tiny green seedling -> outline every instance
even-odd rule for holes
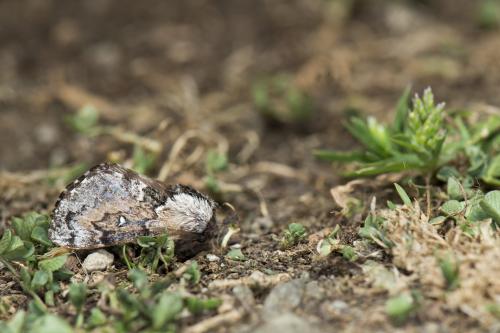
[[[227,169],[228,165],[228,160],[227,155],[218,152],[214,150],[209,150],[206,156],[205,163],[205,169],[206,173],[205,180],[205,185],[212,193],[216,193],[220,192],[220,186],[219,182],[217,178],[217,174]]]
[[[243,261],[247,260],[246,256],[243,253],[240,248],[232,248],[226,255],[226,257],[232,260],[237,261]]]
[[[297,244],[306,238],[307,234],[305,227],[302,224],[298,223],[291,223],[290,225],[289,223],[287,230],[284,231],[283,236],[280,243],[282,248],[285,249],[289,248]]]
[[[496,28],[500,26],[500,1],[496,0],[482,0],[478,2],[478,7],[477,21],[479,26],[485,29],[492,29]]]
[[[133,165],[132,169],[140,174],[144,174],[148,173],[154,165],[156,161],[157,155],[158,154],[147,151],[140,146],[136,144],[134,147],[133,155],[132,157]]]
[[[438,258],[439,268],[440,266],[441,271],[446,283],[447,289],[452,290],[459,286],[459,266],[460,268],[458,261],[451,255],[449,254],[442,257]]]
[[[321,257],[326,257],[336,250],[340,247],[340,242],[337,237],[337,235],[340,229],[339,225],[336,225],[332,232],[318,243],[317,250]]]
[[[385,310],[387,314],[393,323],[397,325],[402,325],[407,321],[411,314],[415,312],[418,308],[418,295],[415,293],[404,293],[397,296],[390,298],[386,303]]]
[[[364,226],[359,229],[358,233],[361,237],[373,242],[383,248],[390,248],[394,245],[390,239],[386,235],[386,225],[387,221],[381,217],[370,213],[366,218],[363,225]]]
[[[183,275],[184,280],[190,283],[190,284],[194,285],[198,284],[201,278],[201,274],[197,261],[193,261]]]
[[[301,125],[312,117],[313,111],[312,100],[306,93],[295,86],[290,78],[286,75],[277,75],[266,79],[260,80],[254,84],[252,91],[254,104],[259,113],[267,120],[275,123],[288,124],[296,124]]]
[[[66,118],[67,123],[76,131],[83,134],[87,135],[91,135],[95,134],[98,130],[97,128],[99,120],[99,112],[94,106],[90,105],[86,105],[77,111],[77,113]]]
[[[357,260],[358,258],[358,256],[355,250],[352,246],[347,245],[343,245],[341,249],[342,256],[347,260],[353,262]]]
[[[206,311],[216,310],[222,303],[223,302],[219,299],[213,298],[205,299],[201,299],[194,297],[189,297],[185,299],[185,300],[187,308],[192,314],[198,314],[202,313]]]
[[[137,266],[142,269],[146,268],[155,273],[159,267],[160,261],[166,268],[170,264],[174,257],[175,247],[174,241],[166,234],[155,237],[151,236],[142,236],[137,238],[137,245],[141,248],[140,255],[134,260],[137,262]],[[134,267],[134,263],[130,261],[127,252],[128,246],[124,244],[122,253],[125,261],[130,269]]]
[[[84,322],[84,314],[83,312],[85,303],[87,296],[87,288],[85,284],[81,283],[71,284],[69,290],[69,297],[70,301],[77,310],[76,327],[81,327]]]
[[[336,225],[333,231],[326,237],[319,242],[317,246],[317,251],[321,257],[326,257],[333,252],[340,252],[345,259],[349,261],[356,261],[358,258],[356,251],[352,246],[339,244],[341,243],[337,236],[340,229],[339,225]]]

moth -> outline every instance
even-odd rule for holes
[[[169,186],[159,181],[142,176],[117,164],[103,163],[92,168],[73,182],[61,193],[53,211],[51,224],[48,232],[50,240],[59,246],[76,250],[93,249],[135,242],[139,236],[155,236],[167,233],[176,243],[176,254],[185,256],[199,251],[207,245],[207,241],[214,236],[216,229],[216,203],[208,197],[188,186],[180,185]]]

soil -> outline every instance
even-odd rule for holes
[[[129,165],[134,146],[110,136],[87,137],[70,128],[66,118],[85,105],[93,104],[100,111],[100,123],[158,141],[162,148],[149,175],[156,178],[165,162],[171,161],[166,182],[190,184],[206,192],[204,154],[212,148],[228,154],[229,167],[216,175],[223,191],[213,195],[219,202],[229,202],[239,214],[241,231],[238,236],[247,261],[208,262],[204,253],[197,256],[203,276],[200,288],[192,292],[220,296],[231,295],[231,290],[205,290],[213,280],[244,278],[254,272],[283,273],[315,283],[319,294],[304,295],[300,306],[291,311],[304,320],[327,331],[391,331],[396,329],[381,312],[388,293],[373,289],[363,276],[359,263],[350,263],[337,254],[321,260],[316,257],[317,234],[341,224],[341,238],[348,244],[356,240],[363,213],[349,219],[341,216],[329,193],[331,187],[344,181],[335,167],[315,159],[311,151],[320,148],[349,149],[355,144],[342,125],[354,111],[390,120],[397,100],[408,83],[416,93],[431,85],[437,100],[446,101],[448,108],[479,108],[500,104],[499,31],[478,28],[476,2],[462,0],[422,1],[331,1],[309,0],[283,1],[169,1],[95,0],[83,1],[0,1],[0,171],[0,216],[4,226],[11,217],[33,210],[50,212],[65,182],[47,182],[48,175],[60,176],[65,167],[82,163],[89,167],[112,158]],[[255,109],[251,90],[257,79],[284,72],[314,99],[312,118],[298,124],[269,122]],[[401,331],[449,331],[482,330],[478,323],[459,311],[449,311],[444,318],[428,316],[412,318]],[[215,329],[221,332],[239,332],[262,324],[259,314],[271,287],[254,290],[255,302],[244,317]],[[301,223],[307,228],[310,239],[289,250],[281,250],[278,243],[284,229],[291,222]],[[357,196],[369,202],[372,196],[386,196],[390,185],[360,190]],[[345,302],[347,310],[339,314],[328,307],[335,301]],[[173,146],[186,139],[179,154],[172,155]]]

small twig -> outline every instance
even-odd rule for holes
[[[227,232],[224,236],[221,242],[221,248],[224,249],[226,248],[228,244],[230,239],[233,235],[238,233],[240,230],[240,228],[234,227],[229,227]]]
[[[154,153],[160,153],[162,149],[162,144],[156,140],[144,137],[136,134],[132,132],[127,131],[122,128],[118,126],[103,126],[99,127],[95,134],[107,134],[112,136],[119,141],[132,144],[137,145],[145,149]]]
[[[0,179],[10,181],[14,181],[25,184],[34,183],[43,180],[51,178],[59,178],[69,174],[67,173],[73,169],[73,167],[61,167],[45,170],[36,170],[24,173],[19,172],[17,173],[5,171],[0,171]]]
[[[292,277],[287,273],[281,273],[274,275],[266,275],[259,271],[255,271],[249,276],[243,277],[239,279],[233,279],[215,280],[211,282],[208,286],[209,289],[220,289],[231,288],[239,285],[258,286],[267,287],[275,285],[279,283],[289,281]]]
[[[199,333],[210,332],[214,330],[221,325],[225,325],[237,322],[244,316],[245,312],[239,309],[235,309],[209,318],[208,318],[196,324],[189,327],[184,331],[187,333]]]
[[[100,113],[106,118],[112,120],[119,119],[123,113],[119,109],[106,99],[100,96],[95,95],[80,87],[62,82],[64,83],[54,86],[54,95],[64,103],[74,109],[78,109],[86,105],[92,105],[99,110]]]
[[[179,137],[174,143],[170,151],[169,156],[167,160],[163,165],[160,170],[158,177],[159,181],[165,181],[168,177],[172,168],[173,164],[177,157],[189,140],[196,138],[200,138],[201,136],[199,131],[195,130],[189,130]]]
[[[303,173],[287,165],[274,162],[266,161],[263,161],[256,163],[254,167],[256,172],[266,173],[270,173],[281,177],[288,178],[293,178],[301,180],[305,180],[308,178]]]
[[[266,202],[262,194],[259,190],[254,190],[254,191],[258,198],[259,202],[259,206],[261,214],[265,217],[269,217],[270,215],[268,207]]]
[[[237,159],[242,163],[246,163],[249,159],[254,153],[256,151],[260,144],[260,138],[256,132],[254,131],[250,131],[244,134],[247,140],[247,142],[240,151],[237,155]]]

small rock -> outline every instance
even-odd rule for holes
[[[233,288],[233,293],[240,303],[245,305],[246,306],[253,306],[255,303],[255,299],[252,291],[248,286],[244,285],[238,285]]]
[[[307,283],[305,287],[305,296],[309,298],[316,299],[320,299],[324,298],[325,292],[325,290],[319,285],[318,281],[312,281],[308,283]]]
[[[343,301],[339,300],[338,300],[331,302],[330,305],[332,308],[333,309],[341,311],[348,309],[348,304]]]
[[[114,255],[102,249],[92,253],[86,257],[83,263],[83,268],[89,272],[96,271],[102,271],[107,269],[113,263],[114,259]]]
[[[332,319],[341,318],[345,313],[349,312],[349,307],[347,303],[343,301],[339,300],[335,300],[335,301],[323,303],[320,307],[320,311],[323,317],[325,318]]]
[[[319,333],[320,329],[307,320],[296,315],[292,313],[286,312],[276,317],[271,319],[258,327],[252,332],[257,333],[275,333],[279,332],[296,333],[310,332],[313,333]]]
[[[206,257],[209,262],[216,262],[220,261],[220,258],[217,256],[213,254],[207,254]]]
[[[262,313],[264,318],[272,318],[278,315],[292,310],[298,307],[301,303],[305,287],[305,281],[301,279],[297,279],[281,284],[280,284],[273,288],[265,300]]]

